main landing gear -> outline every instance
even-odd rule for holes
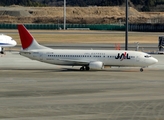
[[[0,54],[5,54],[4,51],[0,51]]]
[[[7,54],[3,51],[0,51],[1,58],[3,55],[5,55]]]
[[[4,48],[2,48],[1,52],[0,50],[1,57],[6,54],[4,50]]]
[[[90,70],[89,66],[82,66],[80,69],[80,71],[85,71],[83,70],[89,71]]]
[[[140,68],[140,72],[143,72],[143,68]]]

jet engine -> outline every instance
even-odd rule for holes
[[[89,64],[89,68],[92,69],[104,69],[104,64],[102,62],[98,61],[93,61],[95,62],[90,62]]]

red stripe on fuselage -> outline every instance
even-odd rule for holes
[[[126,56],[126,51],[124,54],[124,60]]]
[[[123,56],[121,60],[121,61],[126,58],[127,53],[125,51],[123,55]]]
[[[24,26],[24,25],[21,24],[17,26],[18,28],[19,33],[22,46],[23,49],[26,49],[27,48],[32,44],[33,38],[32,36]]]

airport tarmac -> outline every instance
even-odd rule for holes
[[[164,62],[163,64],[164,55],[151,55],[160,61],[156,64],[144,69],[144,72],[140,72],[138,68],[109,68],[99,71],[79,71],[79,67],[72,67],[52,65],[31,60],[20,55],[16,52],[7,52],[6,56],[0,57],[0,119],[11,120],[81,120],[164,120],[164,93],[163,95],[164,87]]]

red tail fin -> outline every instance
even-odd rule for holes
[[[27,48],[32,44],[33,38],[32,36],[24,26],[25,25],[20,24],[16,27],[18,27],[19,34],[22,46],[23,49],[26,49]]]

